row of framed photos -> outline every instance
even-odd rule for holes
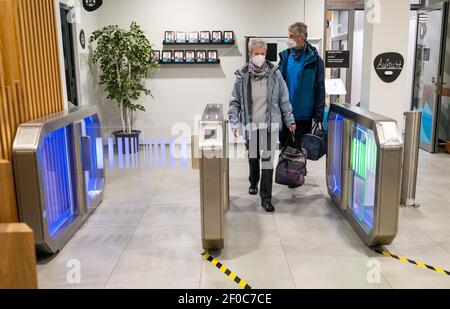
[[[195,44],[196,43],[227,43],[231,44],[235,42],[235,37],[233,31],[200,31],[185,33],[187,32],[170,31],[166,31],[164,37],[164,43],[176,43],[180,44],[191,43]]]
[[[173,50],[165,50],[161,51],[155,50],[151,58],[152,62],[163,63],[217,63],[219,62],[217,50]]]

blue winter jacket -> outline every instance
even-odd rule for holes
[[[317,122],[323,122],[324,117],[325,101],[324,63],[317,51],[316,48],[307,43],[304,58],[304,67],[301,73],[298,77],[298,84],[295,98],[295,102],[291,102],[292,105],[295,111],[295,115],[296,120],[309,120],[313,119]],[[283,77],[287,82],[287,66],[289,57],[291,53],[290,49],[280,52],[280,61],[279,66]]]

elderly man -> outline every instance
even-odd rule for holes
[[[269,213],[275,210],[272,204],[273,163],[279,132],[284,125],[288,127],[291,132],[295,132],[296,127],[289,98],[288,90],[279,70],[272,64],[266,60],[267,50],[267,44],[263,40],[254,39],[249,42],[249,52],[250,62],[236,72],[236,80],[231,98],[229,110],[229,121],[235,137],[240,137],[240,126],[245,126],[245,136],[249,152],[250,178],[249,176],[250,185],[249,194],[258,195],[258,184],[261,179],[260,194],[263,208]],[[261,176],[260,159],[263,163]],[[262,158],[260,153],[262,150]]]
[[[317,123],[323,122],[324,115],[325,101],[324,63],[317,51],[307,40],[308,36],[308,29],[306,24],[298,22],[289,27],[289,34],[288,49],[284,51],[280,54],[280,70],[289,90],[289,98],[293,108],[293,112],[297,128],[295,135],[296,147],[301,148],[301,138],[312,130],[312,119]],[[290,133],[288,128],[284,128],[280,136],[281,145],[288,144]]]

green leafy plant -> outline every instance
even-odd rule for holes
[[[122,121],[123,133],[132,133],[132,113],[138,111],[145,111],[145,107],[138,101],[142,94],[153,97],[152,92],[145,87],[144,81],[149,73],[158,69],[160,65],[151,61],[151,56],[154,51],[154,47],[149,41],[140,27],[136,22],[132,22],[129,30],[120,29],[117,25],[111,25],[104,28],[93,33],[90,39],[91,43],[96,42],[96,46],[93,50],[92,60],[94,64],[99,64],[100,70],[99,83],[104,86],[108,95],[107,98],[115,102],[119,105]]]

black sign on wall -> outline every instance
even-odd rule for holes
[[[86,39],[84,30],[81,30],[80,33],[79,37],[81,46],[84,50],[86,46]]]
[[[349,68],[350,66],[350,51],[326,51],[326,55],[325,64],[326,68]]]
[[[86,11],[91,12],[95,11],[96,10],[103,4],[103,0],[83,0],[83,6]]]
[[[387,83],[391,83],[395,81],[400,75],[404,67],[404,58],[401,54],[393,52],[385,53],[381,54],[375,58],[374,65],[375,70],[380,79]]]
[[[278,53],[277,55],[278,48],[278,44],[274,43],[268,43],[268,49],[266,59],[271,62],[275,62],[277,61]]]

